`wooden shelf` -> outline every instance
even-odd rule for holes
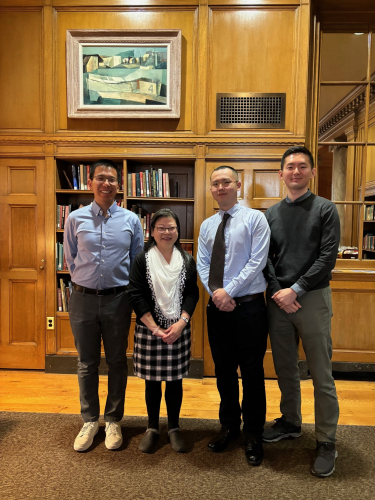
[[[141,200],[152,201],[167,201],[186,202],[194,202],[194,198],[182,198],[162,197],[126,197],[126,200],[133,200],[137,201]]]
[[[59,274],[65,274],[69,275],[70,273],[70,272],[66,270],[67,271],[57,270],[56,273]]]
[[[58,193],[75,194],[91,194],[93,197],[93,191],[91,190],[83,190],[65,189],[58,189],[54,192]],[[120,190],[116,193],[118,194],[122,194],[125,192],[121,190]]]
[[[69,313],[67,312],[65,312],[57,311],[56,314],[57,317],[69,317]]]

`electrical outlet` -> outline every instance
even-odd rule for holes
[[[54,317],[47,317],[47,330],[54,330]]]

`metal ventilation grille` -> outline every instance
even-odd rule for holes
[[[285,128],[285,105],[286,93],[280,93],[269,94],[264,93],[219,93],[217,99],[216,128]]]

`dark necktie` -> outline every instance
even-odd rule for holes
[[[225,226],[230,215],[229,213],[224,213],[223,219],[218,227],[212,251],[210,268],[209,275],[208,285],[211,291],[213,292],[218,289],[223,287],[224,268],[225,262],[225,241],[224,234]]]

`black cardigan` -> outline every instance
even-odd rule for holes
[[[145,252],[143,251],[136,255],[130,271],[128,293],[131,304],[136,314],[138,324],[143,324],[140,318],[149,311],[158,325],[158,321],[154,311],[155,304],[152,295],[146,276],[146,263]],[[199,290],[197,284],[197,274],[195,261],[189,253],[184,252],[185,257],[186,277],[181,309],[187,312],[191,317],[194,311],[199,298]]]

